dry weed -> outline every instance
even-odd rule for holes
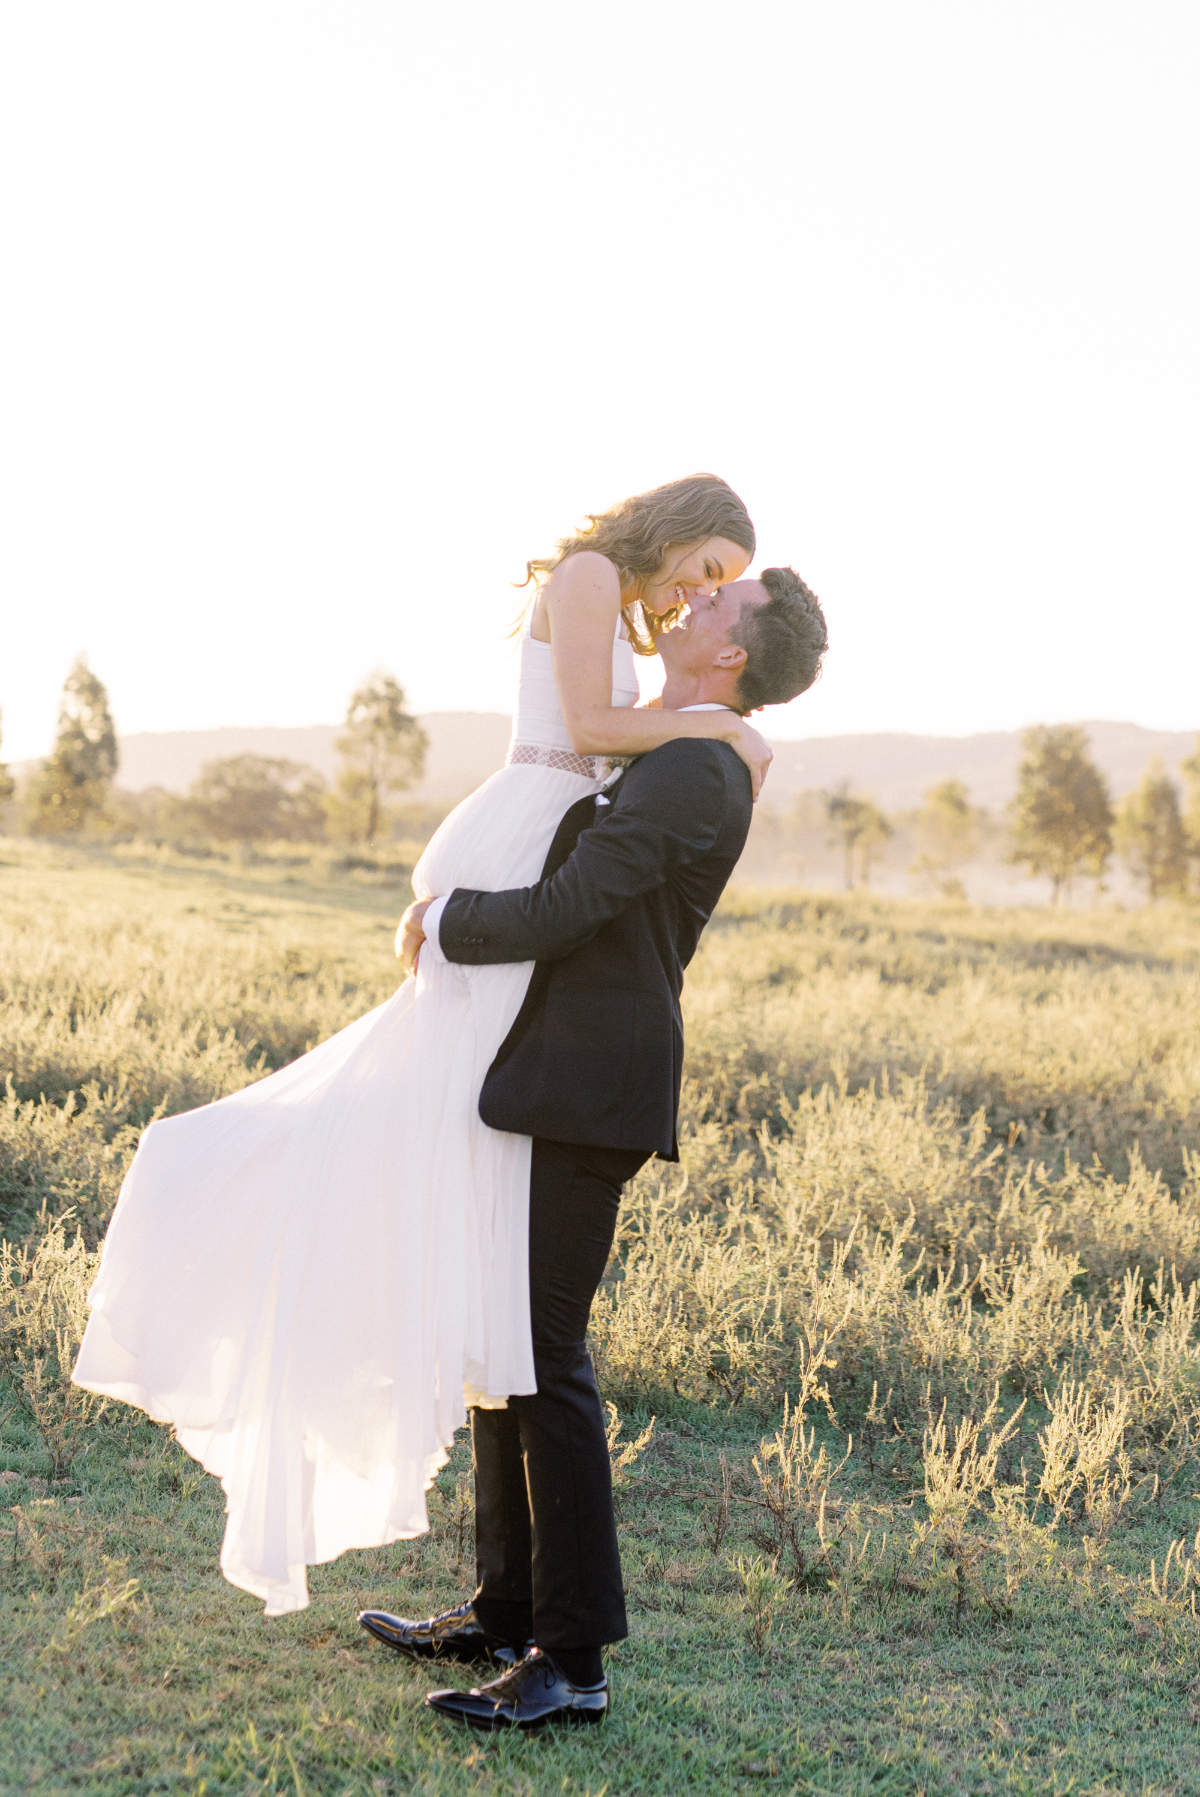
[[[88,1251],[79,1232],[68,1242],[65,1217],[50,1223],[30,1249],[0,1239],[0,1361],[17,1401],[42,1439],[50,1457],[52,1478],[61,1479],[77,1456],[86,1449],[86,1429],[104,1407],[102,1401],[72,1384],[70,1376],[82,1337],[87,1311],[87,1297],[99,1256]]]

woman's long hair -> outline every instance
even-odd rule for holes
[[[640,596],[646,582],[662,570],[669,547],[687,549],[711,537],[725,537],[753,557],[756,541],[753,526],[743,502],[723,480],[712,474],[697,474],[629,498],[601,514],[589,514],[581,531],[558,542],[554,555],[528,561],[524,586],[534,582],[538,588],[567,557],[581,550],[598,551],[616,566],[622,590],[634,594],[621,608],[633,648],[642,655],[654,653],[657,636],[677,619],[683,607],[674,606],[658,616],[643,609]]]

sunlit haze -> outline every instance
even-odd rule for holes
[[[759,528],[758,566],[790,561],[826,602],[832,645],[820,687],[765,722],[778,737],[894,729],[947,734],[1085,717],[1200,728],[1200,625],[1194,530],[1200,481],[1200,257],[1194,220],[1200,148],[1200,12],[1192,5],[1010,0],[1005,4],[634,3],[413,6],[370,0],[206,0],[205,5],[44,0],[5,7],[0,25],[0,219],[5,247],[0,679],[3,760],[44,754],[69,661],[81,651],[107,686],[120,732],[336,721],[367,670],[391,669],[418,710],[508,709],[514,577],[591,509],[698,468],[718,471],[742,493]]]

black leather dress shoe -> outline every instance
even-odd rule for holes
[[[408,1620],[379,1610],[363,1610],[357,1619],[368,1632],[398,1652],[419,1660],[449,1659],[464,1662],[493,1662],[509,1667],[518,1664],[530,1643],[512,1644],[497,1641],[486,1635],[476,1618],[472,1603],[468,1601],[461,1606],[422,1621]]]
[[[595,1687],[577,1687],[568,1680],[549,1656],[535,1646],[517,1666],[489,1683],[466,1692],[447,1690],[427,1694],[425,1704],[441,1715],[484,1730],[533,1729],[552,1722],[597,1723],[603,1720],[608,1710],[608,1689],[606,1681]]]

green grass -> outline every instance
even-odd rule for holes
[[[733,890],[708,934],[688,985],[689,1053],[683,1166],[647,1168],[624,1203],[618,1254],[595,1314],[598,1363],[630,1436],[656,1412],[655,1431],[618,1494],[632,1635],[609,1658],[615,1707],[604,1728],[506,1740],[456,1733],[422,1708],[423,1693],[460,1673],[404,1665],[356,1628],[355,1611],[376,1604],[419,1615],[458,1600],[471,1586],[465,1446],[441,1477],[430,1538],[314,1568],[310,1609],[272,1622],[218,1575],[221,1493],[162,1431],[116,1404],[91,1417],[71,1411],[62,1368],[77,1330],[88,1261],[66,1250],[25,1294],[48,1299],[42,1322],[18,1318],[12,1270],[0,1285],[0,1639],[0,1791],[135,1793],[714,1793],[1191,1792],[1199,1703],[1200,1359],[1193,1283],[1200,1274],[1200,917],[1185,909],[1064,915]],[[153,1113],[202,1102],[288,1060],[393,989],[390,937],[408,895],[402,875],[264,859],[232,863],[0,842],[0,1065],[11,1073],[0,1115],[0,1221],[10,1242],[55,1252],[54,1218],[98,1244],[139,1130]],[[785,1400],[803,1428],[778,1436]]]
[[[423,1614],[460,1596],[469,1577],[457,1564],[453,1463],[435,1540],[350,1556],[312,1573],[313,1605],[300,1616],[267,1622],[216,1573],[220,1498],[174,1447],[145,1425],[131,1439],[102,1429],[72,1485],[46,1495],[26,1478],[7,1491],[20,1505],[3,1520],[5,1673],[0,1790],[119,1792],[641,1792],[783,1790],[854,1792],[1186,1791],[1192,1787],[1200,1680],[1196,1635],[1140,1623],[1130,1606],[1138,1559],[1162,1550],[1171,1520],[1141,1525],[1102,1580],[1086,1581],[1079,1553],[1065,1552],[1001,1621],[974,1605],[957,1626],[948,1593],[900,1591],[844,1610],[835,1597],[816,1591],[785,1601],[760,1652],[751,1644],[740,1584],[729,1561],[751,1551],[752,1510],[736,1516],[719,1554],[710,1552],[716,1454],[747,1455],[757,1442],[729,1420],[675,1418],[659,1431],[622,1503],[622,1538],[632,1633],[609,1657],[615,1707],[604,1729],[509,1741],[458,1733],[428,1715],[420,1699],[459,1672],[407,1666],[364,1635],[353,1620],[358,1607],[384,1604]],[[96,1590],[119,1595],[133,1575],[138,1592],[106,1616]]]

